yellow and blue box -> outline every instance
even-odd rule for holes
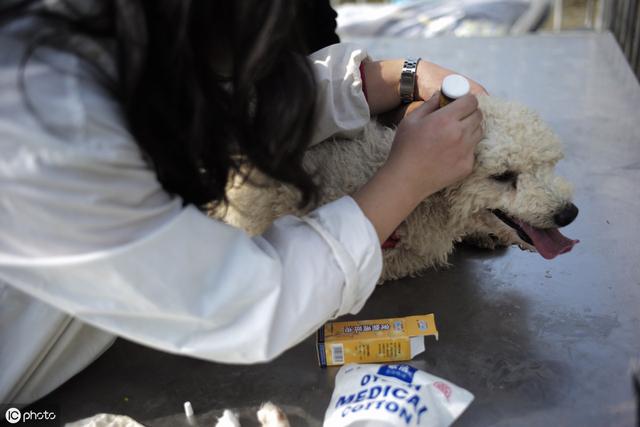
[[[347,363],[372,363],[406,361],[411,359],[425,350],[424,336],[434,336],[438,340],[438,332],[436,327],[434,314],[427,314],[398,318],[329,322],[317,331],[317,346],[318,360],[321,367],[340,365]]]

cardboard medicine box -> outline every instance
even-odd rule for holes
[[[425,350],[425,336],[434,336],[438,340],[438,332],[436,327],[434,314],[428,314],[398,318],[351,321],[329,322],[319,329],[317,333],[317,346],[318,360],[321,367],[340,365],[347,363],[371,363],[405,361],[411,359]]]

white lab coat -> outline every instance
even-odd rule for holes
[[[270,360],[311,334],[325,321],[341,314],[358,312],[374,288],[383,262],[376,232],[352,198],[345,197],[316,210],[304,218],[285,217],[277,221],[265,234],[252,238],[240,230],[211,219],[191,206],[183,207],[180,199],[164,192],[126,128],[119,106],[93,78],[85,64],[71,54],[41,48],[25,69],[27,93],[41,120],[28,111],[16,81],[25,43],[19,31],[0,34],[0,290],[0,401],[24,405],[40,398],[83,369],[110,346],[118,335],[160,350],[219,362],[246,363]],[[318,126],[314,139],[315,143],[334,134],[356,132],[370,119],[357,67],[367,54],[353,45],[333,45],[311,56],[319,84]]]

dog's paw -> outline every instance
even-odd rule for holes
[[[270,402],[265,402],[261,407],[257,414],[258,419],[263,427],[290,427],[289,421],[283,411],[277,406]]]
[[[489,234],[473,233],[465,236],[463,240],[464,243],[480,248],[485,249],[495,249],[504,248],[510,246],[511,242],[504,241],[494,234]]]
[[[219,418],[215,426],[216,427],[241,427],[237,414],[229,410],[224,410],[222,417]]]

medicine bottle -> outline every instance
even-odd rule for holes
[[[439,103],[440,107],[443,107],[453,101],[468,94],[470,91],[470,85],[468,80],[463,76],[455,74],[451,74],[444,78],[441,88]]]

